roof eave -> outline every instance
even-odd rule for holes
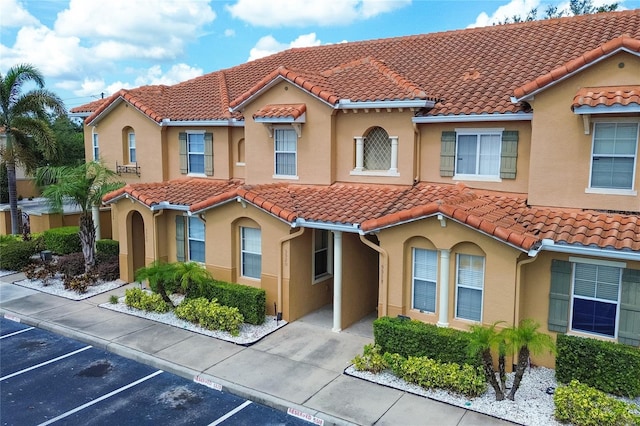
[[[568,244],[556,244],[554,240],[550,239],[543,239],[538,247],[530,250],[529,252],[529,256],[534,257],[541,251],[547,251],[560,253],[581,255],[605,258],[619,260],[640,261],[640,251],[629,251],[613,250],[600,247],[590,247],[582,245]]]
[[[338,110],[349,110],[372,109],[381,108],[379,109],[390,108],[433,108],[436,102],[432,100],[422,99],[394,100],[374,101],[352,101],[349,99],[340,99],[339,103],[333,107]]]
[[[438,123],[455,122],[480,122],[503,121],[531,121],[533,117],[533,113],[498,113],[490,114],[457,115],[443,115],[429,116],[413,117],[412,122],[416,124]]]
[[[640,104],[635,103],[627,105],[615,105],[611,106],[601,105],[594,106],[584,105],[573,107],[573,112],[578,115],[595,114],[611,114],[634,113],[640,113]]]
[[[244,120],[233,119],[211,120],[173,120],[166,118],[161,121],[161,126],[184,127],[202,126],[219,127],[244,127]]]

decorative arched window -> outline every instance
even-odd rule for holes
[[[371,128],[364,136],[355,137],[356,149],[356,166],[351,173],[357,175],[361,174],[384,175],[398,176],[398,136],[389,136],[386,130],[381,127],[376,126]]]
[[[136,147],[136,141],[135,132],[132,127],[127,126],[123,128],[122,132],[123,164],[134,164],[137,162]]]

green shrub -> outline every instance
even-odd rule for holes
[[[90,274],[80,274],[82,275],[70,276],[65,276],[63,280],[64,288],[75,291],[80,294],[86,293],[89,286],[94,284],[97,280],[97,276]]]
[[[572,380],[568,386],[562,386],[556,389],[554,396],[555,410],[555,416],[558,421],[565,423],[570,423],[583,426],[592,426],[609,425],[613,426],[634,425],[640,424],[640,413],[637,406],[621,401],[609,396],[603,392],[581,383],[577,380]]]
[[[262,289],[244,285],[213,280],[206,284],[190,290],[189,298],[193,299],[203,297],[209,300],[216,300],[222,305],[237,308],[242,315],[246,323],[258,325],[265,321],[266,309],[266,291]]]
[[[352,361],[356,370],[361,371],[369,371],[376,374],[379,373],[388,367],[386,360],[381,352],[380,345],[368,344],[364,346],[364,350],[362,355],[357,355]]]
[[[557,340],[556,377],[561,383],[568,383],[574,379],[607,393],[621,396],[634,397],[640,396],[640,349],[618,343],[574,336],[570,336],[559,334]]]
[[[37,253],[38,248],[38,244],[36,240],[32,240],[28,241],[14,241],[3,243],[0,247],[0,269],[12,271],[19,271],[28,265],[31,261],[30,257]]]
[[[60,256],[57,260],[57,270],[66,277],[71,277],[80,275],[84,274],[85,270],[85,261],[83,253],[73,253]]]
[[[125,291],[125,304],[130,307],[146,311],[163,313],[168,312],[171,308],[162,298],[159,294],[146,292],[139,288],[132,288]]]
[[[193,299],[186,299],[174,310],[177,317],[199,325],[204,328],[211,330],[221,330],[226,331],[235,336],[239,335],[240,327],[244,320],[238,309],[233,307],[221,306],[215,299],[210,301],[205,298],[197,298]]]
[[[81,251],[81,245],[79,235],[79,226],[68,226],[66,227],[54,228],[44,231],[44,243],[46,248],[55,254],[62,255],[79,252]]]
[[[99,253],[111,256],[119,256],[119,242],[115,240],[109,239],[102,239],[96,241],[96,252]]]
[[[416,384],[427,389],[438,388],[462,394],[468,397],[474,397],[483,394],[487,389],[487,385],[485,377],[481,367],[476,367],[466,364],[460,365],[456,363],[442,363],[427,357],[415,357],[411,356],[397,367],[400,371],[400,377],[410,383]]]
[[[375,343],[379,344],[383,352],[397,353],[406,358],[411,356],[418,357],[425,356],[441,362],[452,362],[460,364],[481,365],[479,358],[468,354],[467,349],[469,342],[469,333],[449,328],[444,328],[414,320],[399,318],[382,317],[375,320],[373,325],[374,331]]]

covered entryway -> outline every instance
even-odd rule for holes
[[[144,221],[141,214],[137,211],[133,211],[130,216],[130,229],[128,241],[130,246],[129,251],[132,261],[132,267],[131,271],[134,273],[140,268],[145,267],[145,234]]]

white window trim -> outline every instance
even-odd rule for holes
[[[187,176],[198,177],[207,177],[206,173],[199,173],[191,172],[190,155],[191,151],[189,149],[189,139],[190,135],[195,134],[201,134],[203,135],[207,132],[203,130],[187,130],[186,132],[187,138],[186,142],[187,146],[186,145],[187,165],[188,171]],[[205,150],[204,145],[203,144],[203,149],[202,153],[203,159]]]
[[[478,255],[472,255],[464,253],[456,253],[456,270],[455,293],[455,318],[458,320],[465,321],[473,323],[482,323],[484,311],[485,282],[486,266],[486,257]],[[460,254],[469,256],[480,257],[483,259],[482,282],[482,286],[480,289],[476,287],[471,287],[463,285],[459,285],[459,281],[458,277],[459,273],[459,258]],[[471,290],[481,290],[480,320],[479,321],[463,318],[458,316],[458,287],[473,289]]]
[[[591,142],[589,177],[589,186],[585,189],[585,193],[592,194],[612,195],[633,196],[637,195],[635,188],[636,175],[638,159],[638,148],[640,144],[640,121],[636,120],[619,118],[608,120],[603,118],[601,119],[593,119],[593,129],[591,133]],[[634,154],[632,182],[632,185],[631,189],[612,188],[596,188],[592,187],[593,162],[595,142],[595,126],[599,123],[605,124],[608,123],[636,123],[638,126],[636,137],[636,149]]]
[[[619,329],[619,321],[621,306],[622,278],[622,271],[620,271],[620,276],[619,280],[617,301],[615,303],[616,307],[616,314],[614,330],[614,336],[607,335],[581,330],[574,330],[572,326],[573,321],[575,277],[575,263],[592,264],[602,266],[607,266],[616,267],[622,269],[626,268],[626,263],[600,260],[569,257],[572,264],[569,313],[568,334],[579,336],[592,337],[596,337],[604,340],[617,341]],[[613,301],[592,297],[582,296],[578,296],[578,299],[600,301],[604,303],[614,304]]]
[[[491,182],[502,182],[500,175],[500,170],[502,155],[502,144],[501,144],[498,156],[498,173],[495,175],[467,174],[457,173],[458,137],[464,135],[472,135],[480,137],[482,135],[495,135],[500,136],[500,140],[502,143],[502,136],[505,128],[455,128],[456,137],[455,146],[454,175],[452,179],[455,180],[478,181]],[[480,145],[478,141],[478,149],[480,149]]]
[[[96,130],[92,130],[92,152],[93,158],[95,161],[99,161],[99,134],[94,131]]]
[[[414,294],[415,296],[415,253],[416,249],[434,251],[436,252],[436,269],[438,269],[438,251],[436,250],[420,248],[421,247],[412,247],[411,270],[412,268],[411,283],[411,302],[410,309],[421,313],[430,314],[435,314],[438,308],[439,297],[438,274],[436,271],[436,275],[435,286],[436,288],[434,306],[434,311],[427,311],[413,307],[415,306]]]
[[[187,250],[186,257],[191,261],[202,264],[206,263],[206,224],[200,218],[196,218],[203,223],[203,228],[205,232],[205,235],[202,240],[196,238],[192,238],[191,233],[190,220],[194,216],[186,216],[187,239],[186,237],[187,243]],[[205,260],[203,261],[195,260],[191,259],[191,252],[190,248],[192,240],[198,242],[204,243],[205,250],[204,252]]]
[[[245,250],[243,237],[243,229],[256,229],[260,231],[262,230],[259,228],[247,227],[241,226],[240,229],[240,273],[243,278],[253,280],[260,280],[260,277],[253,277],[246,275],[244,269],[245,269],[244,260],[244,253],[257,255],[261,255],[260,256],[262,262],[262,251],[260,246],[260,252],[253,252]],[[262,271],[260,271],[260,275],[262,275]],[[262,237],[261,232],[260,235]]]
[[[364,142],[365,136],[354,136],[354,140],[356,148],[356,161],[355,168],[350,171],[350,175],[357,176],[382,176],[399,177],[400,175],[398,168],[398,136],[388,136],[391,144],[391,153],[390,168],[387,170],[368,170],[364,168]]]
[[[312,284],[316,284],[325,281],[333,276],[333,245],[332,241],[333,233],[329,231],[324,231],[328,233],[327,245],[327,272],[318,276],[315,275],[315,255],[319,250],[315,250],[316,231],[322,231],[315,228],[312,234]]]
[[[283,179],[298,180],[298,142],[299,136],[297,132],[289,126],[274,126],[273,131],[274,162],[274,172],[272,176],[275,179]],[[295,147],[295,151],[277,151],[276,130],[292,130],[296,134]],[[294,154],[295,162],[296,175],[291,175],[277,174],[277,153]]]
[[[129,164],[133,164],[137,162],[137,150],[135,137],[135,133],[134,131],[130,131],[127,135],[128,151],[128,162]],[[136,158],[133,162],[131,159],[131,154],[133,150],[134,155]],[[133,148],[131,143],[132,139],[131,138],[133,135]]]

